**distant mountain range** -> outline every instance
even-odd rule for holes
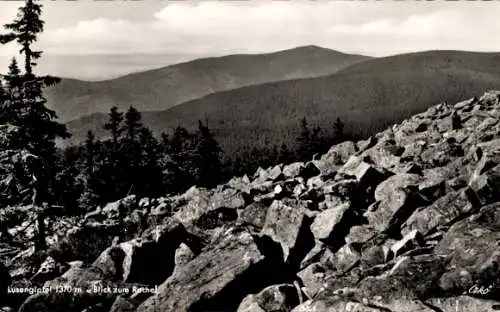
[[[251,85],[291,79],[317,77],[331,74],[350,65],[370,59],[366,56],[347,54],[315,46],[306,46],[278,52],[265,54],[233,55],[218,57],[204,58],[152,70],[131,74],[114,79],[103,81],[84,81],[72,79],[63,79],[61,83],[56,86],[46,90],[48,105],[58,113],[59,120],[64,122],[77,119],[90,114],[102,112],[108,112],[111,107],[116,105],[120,110],[127,110],[131,105],[141,111],[165,110],[187,101],[194,100],[213,93]]]
[[[470,94],[479,94],[488,89],[500,89],[500,53],[484,53],[453,51],[428,51],[367,60],[345,68],[334,74],[320,77],[283,81],[245,87],[223,92],[219,92],[160,111],[143,113],[143,121],[158,134],[163,131],[167,132],[179,125],[195,130],[198,119],[207,120],[225,151],[232,155],[245,149],[266,144],[292,143],[298,129],[299,120],[305,115],[311,123],[331,131],[334,118],[339,117],[346,123],[346,130],[366,136],[380,130],[397,121],[422,111],[435,104],[437,99],[452,102],[460,100]],[[107,118],[105,114],[95,114],[67,123],[74,136],[70,142],[81,142],[87,130],[93,130],[99,138],[107,136],[101,127]]]

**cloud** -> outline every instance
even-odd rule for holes
[[[358,24],[343,24],[334,26],[330,30],[335,33],[362,36],[368,36],[372,35],[379,36],[399,36],[397,37],[407,36],[423,38],[452,37],[466,39],[460,30],[471,30],[478,31],[479,29],[474,26],[474,21],[464,10],[444,10],[428,13],[411,15],[404,19],[400,20],[393,18],[378,19],[364,23]]]
[[[350,51],[358,51],[373,55],[383,55],[402,50],[420,50],[423,46],[438,49],[464,49],[473,44],[483,49],[500,50],[500,42],[493,40],[500,25],[496,18],[500,12],[500,2],[479,6],[384,2],[286,2],[282,1],[262,2],[215,1],[194,3],[186,2],[171,3],[155,13],[150,20],[138,22],[125,19],[111,19],[104,17],[81,21],[70,27],[55,29],[44,34],[41,44],[53,53],[165,53],[222,54],[232,52],[259,52],[283,49],[300,45],[315,44]],[[392,42],[388,47],[384,42]]]
[[[98,19],[80,21],[73,27],[61,28],[45,32],[41,37],[40,42],[42,46],[48,53],[69,54],[102,54],[111,53],[124,54],[138,52],[147,48],[147,43],[154,43],[154,41],[147,38],[150,33],[148,25],[135,23],[125,20],[113,20],[106,18],[96,18]]]

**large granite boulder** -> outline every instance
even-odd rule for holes
[[[487,287],[490,285],[500,285],[500,269],[498,264],[500,260],[500,247],[498,243],[500,240],[500,203],[495,203],[481,209],[481,212],[470,217],[462,220],[452,225],[438,245],[435,248],[435,253],[449,254],[451,259],[447,267],[447,272],[441,277],[440,282],[442,288],[448,292],[461,293],[476,285]]]
[[[260,248],[260,244],[248,231],[235,231],[228,233],[216,245],[205,250],[199,255],[180,269],[177,273],[166,280],[159,288],[158,293],[149,298],[137,308],[137,312],[156,311],[236,311],[238,306],[246,295],[258,292],[266,286],[276,282],[280,273],[276,268],[282,260],[266,256]]]
[[[312,220],[307,214],[307,209],[301,201],[290,200],[288,201],[274,201],[267,212],[265,223],[261,232],[264,235],[268,236],[281,245],[283,252],[284,262],[293,265],[298,265],[314,245],[314,237],[310,230]]]

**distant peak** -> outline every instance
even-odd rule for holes
[[[316,45],[306,45],[304,46],[300,46],[296,48],[312,49],[326,49],[326,48]]]
[[[320,46],[314,45],[306,45],[304,46],[299,46],[295,48],[291,49],[294,50],[324,50],[333,51],[333,50],[325,48]]]
[[[342,55],[346,54],[339,51],[323,47],[315,45],[306,45],[304,46],[297,46],[297,47],[282,51],[280,52],[293,52],[312,53],[321,53],[336,54]]]

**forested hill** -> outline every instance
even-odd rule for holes
[[[113,106],[117,106],[120,110],[125,110],[132,106],[142,111],[164,110],[186,101],[196,99],[215,92],[228,90],[250,85],[281,80],[322,76],[331,74],[347,66],[369,59],[367,56],[347,54],[315,46],[306,46],[272,53],[264,54],[232,55],[199,59],[192,61],[132,74],[110,80],[93,82],[70,79],[63,79],[61,83],[56,86],[46,90],[48,105],[57,112],[60,120],[65,121],[73,120],[96,112],[107,112]]]
[[[158,135],[163,131],[170,132],[179,125],[191,130],[196,130],[198,120],[208,120],[208,125],[227,154],[232,155],[257,147],[287,144],[292,145],[298,133],[300,120],[305,116],[310,125],[319,125],[326,137],[333,132],[332,122],[339,116],[345,124],[346,132],[365,137],[383,129],[388,125],[401,120],[442,101],[453,102],[482,90],[500,88],[500,54],[453,51],[429,51],[374,59],[345,68],[336,74],[315,78],[291,80],[246,87],[209,95],[163,111],[143,113],[143,122]],[[106,137],[107,133],[102,127],[107,118],[104,114],[96,114],[68,123],[68,128],[73,135],[72,142],[82,142],[87,130],[92,130],[99,137]]]

